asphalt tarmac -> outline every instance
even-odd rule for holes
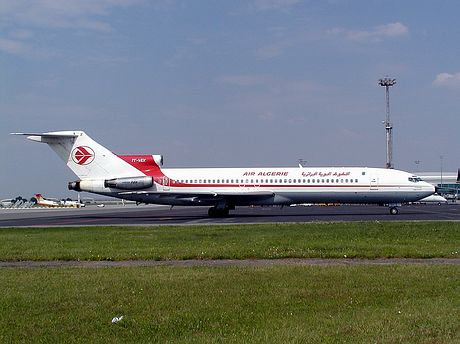
[[[33,226],[82,226],[105,225],[184,225],[207,224],[247,224],[262,223],[317,222],[370,221],[440,221],[446,220],[455,221],[460,220],[460,204],[445,204],[441,205],[407,205],[400,207],[398,215],[390,215],[387,207],[372,205],[309,206],[285,207],[239,207],[231,212],[227,218],[208,218],[206,207],[174,207],[173,209],[163,206],[139,205],[97,207],[93,206],[77,209],[0,209],[0,227]]]

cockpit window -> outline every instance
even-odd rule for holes
[[[413,177],[409,177],[408,180],[411,182],[418,183],[416,182],[420,182],[423,180],[420,177],[416,176],[411,176]]]

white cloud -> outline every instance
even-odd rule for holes
[[[283,10],[287,9],[296,4],[300,2],[300,0],[255,0],[255,5],[256,9],[260,11],[271,10],[278,10],[282,9]]]
[[[13,1],[4,1],[0,2],[0,19],[4,24],[12,26],[33,27],[58,28],[77,29],[83,29],[102,32],[110,32],[112,29],[111,25],[104,20],[110,13],[111,9],[117,7],[127,7],[139,3],[139,0],[80,0],[76,1],[68,0],[17,0]]]
[[[282,94],[286,95],[291,94],[305,94],[320,90],[323,88],[306,80],[280,80],[267,75],[249,75],[228,75],[217,78],[217,81],[221,83],[240,87],[244,87],[268,91],[272,94]]]
[[[255,50],[255,55],[257,59],[264,60],[272,59],[281,55],[285,52],[285,50],[291,46],[291,43],[287,41],[278,41],[261,47]]]
[[[109,21],[110,13],[113,9],[136,5],[145,0],[23,0],[22,0],[0,1],[0,20],[4,33],[0,39],[0,51],[10,54],[33,57],[46,58],[59,55],[50,48],[44,49],[37,48],[37,43],[31,39],[36,35],[35,29],[56,29],[85,30],[93,32],[108,33],[114,30]]]
[[[454,89],[460,89],[460,72],[458,72],[453,74],[447,73],[442,73],[438,74],[433,82],[433,85],[438,87],[442,87]]]
[[[27,53],[30,49],[30,47],[25,43],[21,41],[15,40],[10,39],[0,38],[0,51],[15,55],[21,55]]]
[[[261,75],[229,75],[223,76],[218,78],[217,81],[222,83],[227,84],[238,86],[256,86],[265,85],[271,83],[271,78]]]
[[[409,31],[408,27],[403,24],[399,22],[395,22],[377,26],[371,29],[367,30],[352,30],[341,28],[335,28],[328,31],[329,34],[342,36],[349,40],[358,41],[372,41],[374,42],[381,41],[386,38],[404,37],[408,35]]]
[[[389,37],[406,36],[409,32],[408,27],[398,22],[394,23],[391,23],[379,26],[378,25],[375,31],[375,34],[378,35]]]
[[[10,33],[10,37],[14,39],[25,40],[32,38],[34,36],[33,32],[32,32],[28,30],[15,30]]]

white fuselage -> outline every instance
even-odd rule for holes
[[[142,202],[151,203],[177,205],[212,205],[216,203],[217,195],[225,197],[227,202],[234,206],[241,205],[286,205],[296,203],[334,202],[341,203],[398,203],[415,201],[433,193],[434,189],[432,185],[416,179],[411,174],[402,171],[385,169],[352,167],[348,168],[300,168],[223,168],[189,169],[162,169],[162,177],[155,179],[155,183],[151,188],[134,192],[105,188],[97,190],[98,193]],[[200,194],[216,194],[216,198],[196,197]]]

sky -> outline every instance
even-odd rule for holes
[[[248,0],[244,1],[118,0],[0,0],[0,198],[21,196],[29,198],[37,192],[52,197],[76,196],[67,189],[67,182],[78,179],[47,146],[8,134],[12,132],[42,132],[60,130],[83,130],[94,139],[117,154],[163,154],[166,167],[239,167],[296,166],[301,158],[308,166],[385,166],[385,92],[377,80],[389,75],[398,82],[390,89],[391,117],[394,128],[394,168],[410,171],[454,171],[460,166],[459,134],[460,114],[460,1],[396,0]]]

